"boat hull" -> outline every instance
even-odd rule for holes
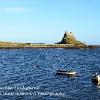
[[[76,72],[72,71],[66,71],[58,70],[56,74],[58,75],[62,75],[71,76],[76,76]]]
[[[92,79],[91,79],[93,83],[100,83],[100,75],[96,75],[92,76]]]

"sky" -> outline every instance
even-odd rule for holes
[[[88,44],[100,44],[100,0],[0,0],[0,41],[22,42],[42,43],[55,43],[61,41],[62,38],[65,31],[72,32],[73,32],[76,38],[81,41]]]

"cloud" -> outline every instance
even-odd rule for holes
[[[0,12],[5,13],[20,13],[31,12],[31,9],[26,8],[22,7],[9,7],[7,8],[0,8]]]

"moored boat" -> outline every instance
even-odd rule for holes
[[[98,83],[96,84],[100,83],[100,75],[96,73],[94,76],[93,74],[91,79],[93,83]]]
[[[63,75],[72,76],[76,76],[77,73],[74,71],[69,71],[59,70],[55,73],[58,75]]]

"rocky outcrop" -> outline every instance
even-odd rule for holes
[[[57,44],[66,44],[79,45],[85,45],[85,44],[77,40],[72,32],[65,32],[65,33],[62,40],[60,40],[62,41]]]

